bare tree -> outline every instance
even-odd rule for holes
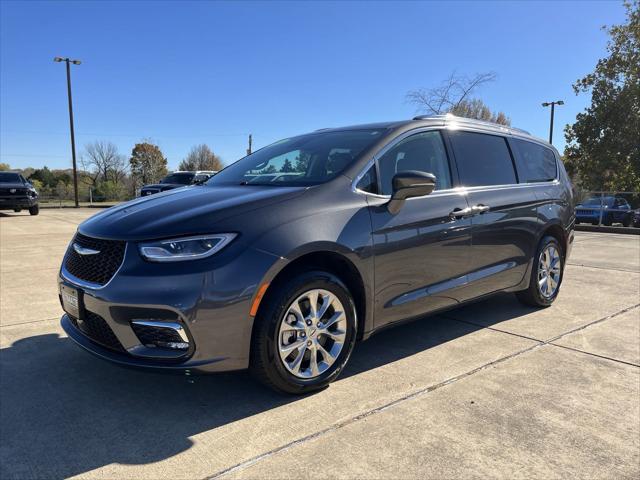
[[[88,177],[94,186],[101,181],[111,181],[116,184],[120,183],[126,176],[126,161],[124,156],[119,153],[116,145],[111,142],[105,141],[96,141],[86,145],[84,152],[79,159],[82,167],[87,173]]]
[[[409,91],[406,96],[407,101],[416,105],[421,113],[436,115],[447,113],[451,113],[469,118],[486,119],[488,110],[489,114],[488,120],[509,125],[510,121],[503,112],[492,113],[482,100],[471,98],[471,94],[482,86],[494,81],[498,76],[493,72],[479,73],[472,77],[463,76],[453,72],[440,86],[428,89],[418,89]]]
[[[222,169],[223,165],[220,157],[214,154],[212,150],[205,144],[194,146],[187,156],[179,165],[179,170],[186,170],[190,171],[203,170],[209,170],[218,171]]]

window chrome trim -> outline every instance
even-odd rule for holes
[[[352,182],[351,187],[352,192],[382,199],[390,199],[392,195],[386,195],[376,194],[358,189],[356,185],[373,165],[389,150],[408,137],[419,133],[436,130],[439,131],[448,129],[451,125],[436,125],[427,127],[419,127],[405,132],[392,140],[375,153]],[[525,188],[543,186],[560,185],[558,161],[556,157],[556,178],[549,181],[494,185],[485,185],[468,187],[462,186],[449,189],[437,190],[426,196],[414,197],[407,199],[407,201],[427,197],[446,195],[464,194],[497,189],[498,190],[514,188]],[[473,133],[484,133],[490,135],[506,137],[511,136],[511,134],[502,132],[488,132],[480,129],[476,130],[463,126],[465,127],[453,129],[460,131],[469,131]],[[550,148],[541,142],[533,142],[539,143],[547,148]],[[448,156],[449,163],[451,161],[450,155]],[[379,177],[377,182],[380,183]],[[523,139],[522,137],[515,137]]]
[[[99,290],[108,286],[118,274],[124,264],[126,258],[129,245],[129,241],[125,243],[125,249],[123,254],[123,258],[121,263],[114,273],[110,280],[103,285],[98,284],[86,281],[79,278],[70,273],[66,268],[66,262],[68,250],[72,245],[75,239],[75,234],[74,239],[70,245],[64,255],[60,271],[60,274],[63,279],[75,285],[76,286],[92,290]]]

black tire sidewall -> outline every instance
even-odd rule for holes
[[[352,352],[355,343],[357,332],[357,322],[355,306],[350,293],[346,286],[335,276],[327,272],[319,271],[311,271],[297,276],[290,281],[280,286],[278,292],[274,292],[273,296],[263,318],[259,319],[264,330],[261,341],[268,341],[267,346],[261,350],[268,356],[263,359],[264,366],[269,369],[268,375],[278,388],[291,393],[301,393],[322,388],[337,378],[344,368]],[[331,292],[339,299],[345,309],[345,315],[347,319],[347,333],[343,349],[337,359],[326,372],[313,379],[305,379],[294,376],[284,367],[277,351],[278,334],[281,320],[293,301],[308,290],[323,289]]]

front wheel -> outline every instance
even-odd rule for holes
[[[39,205],[37,204],[29,208],[29,211],[30,215],[38,215],[39,213]]]
[[[346,286],[333,274],[321,271],[312,271],[298,275],[287,281],[272,286],[275,290],[269,293],[256,318],[252,340],[250,368],[253,375],[264,384],[280,392],[291,394],[303,394],[324,388],[338,377],[348,360],[355,344],[357,327],[356,312],[352,297]]]
[[[530,283],[528,289],[516,293],[519,300],[526,305],[537,307],[548,307],[553,303],[559,292],[563,274],[563,258],[562,249],[556,239],[550,236],[545,236],[541,241],[537,250],[531,274]]]

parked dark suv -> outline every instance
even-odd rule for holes
[[[0,173],[0,210],[13,210],[18,213],[23,209],[28,209],[31,215],[38,215],[39,211],[38,197],[38,193],[31,183],[26,180],[20,173],[4,171]]]
[[[318,389],[333,381],[345,367],[355,342],[387,326],[457,306],[497,292],[515,292],[525,304],[546,308],[556,299],[573,239],[574,205],[570,184],[556,149],[518,129],[448,116],[322,130],[276,142],[228,166],[201,188],[182,189],[131,201],[100,213],[81,224],[66,253],[59,275],[59,293],[65,313],[60,322],[70,338],[95,355],[120,364],[156,369],[211,372],[249,368],[262,382],[282,392],[300,393]],[[295,175],[274,176],[274,171]]]
[[[165,191],[190,185],[198,185],[204,183],[216,173],[215,171],[177,171],[166,176],[157,184],[152,184],[146,185],[141,188],[140,196],[146,196]]]

